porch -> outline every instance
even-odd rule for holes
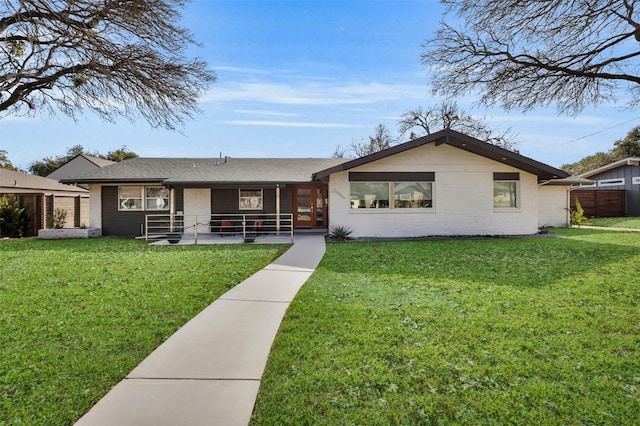
[[[160,245],[173,244],[235,244],[246,243],[269,244],[288,244],[294,242],[294,218],[292,213],[276,214],[261,213],[259,214],[215,214],[205,215],[151,214],[145,216],[144,237],[146,242]],[[326,228],[313,228],[311,229],[295,229],[296,234],[326,234]]]

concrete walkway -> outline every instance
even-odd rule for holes
[[[132,426],[245,425],[249,423],[271,346],[288,306],[320,261],[325,251],[324,237],[320,235],[301,235],[295,237],[294,245],[275,261],[226,293],[181,328],[132,371],[75,424],[79,426]]]

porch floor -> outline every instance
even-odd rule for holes
[[[150,243],[150,245],[192,245],[197,244],[201,245],[222,244],[241,244],[245,243],[241,234],[227,235],[220,235],[216,233],[198,233],[197,240],[193,234],[183,234],[178,243],[171,243],[165,239],[161,239]],[[257,235],[254,241],[247,244],[292,244],[295,240],[297,235],[327,235],[327,229],[323,228],[315,228],[313,229],[300,229],[294,231],[294,241],[291,240],[291,234],[287,233],[283,233],[279,235],[273,235],[269,234],[263,235]]]

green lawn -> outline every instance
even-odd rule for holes
[[[614,218],[590,218],[587,220],[595,226],[616,227],[623,228],[627,228],[640,229],[640,217],[618,217]]]
[[[556,424],[579,425],[636,425],[640,416],[640,235],[583,229],[565,229],[558,237],[329,244],[323,261],[289,309],[272,352],[252,420],[252,425],[484,425],[531,425]]]
[[[148,247],[144,242],[127,239],[102,238],[86,240],[46,241],[34,239],[0,241],[0,425],[70,425],[156,347],[182,325],[228,289],[271,261],[285,250],[285,246],[245,245]]]

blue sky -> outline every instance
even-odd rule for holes
[[[13,164],[25,169],[35,160],[64,154],[68,147],[79,144],[91,151],[103,153],[124,146],[144,157],[215,157],[221,154],[236,157],[329,157],[338,145],[344,148],[373,134],[376,125],[384,124],[397,136],[397,122],[403,112],[421,106],[425,107],[439,103],[441,99],[430,96],[428,73],[420,64],[421,42],[433,35],[442,17],[443,7],[434,0],[288,0],[193,0],[184,12],[184,24],[202,45],[191,50],[208,62],[219,78],[200,103],[203,113],[187,123],[180,133],[152,128],[142,120],[132,123],[122,120],[115,124],[105,123],[91,115],[81,116],[77,123],[63,115],[29,118],[3,117],[0,121],[0,149],[6,150]],[[521,154],[557,166],[612,147],[613,141],[624,137],[631,128],[640,124],[640,110],[627,111],[612,104],[587,109],[576,117],[558,116],[554,109],[542,109],[527,113],[488,110],[474,105],[475,97],[470,96],[456,101],[468,113],[485,119],[491,128],[510,129],[519,134]]]

